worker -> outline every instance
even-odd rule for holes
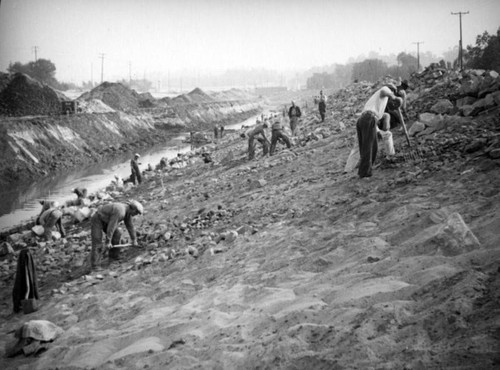
[[[283,140],[287,147],[288,148],[292,147],[291,146],[290,140],[287,135],[283,133],[283,129],[281,121],[278,118],[273,124],[271,128],[272,129],[272,133],[270,151],[270,155],[272,156],[273,155],[275,150],[276,144],[280,139]]]
[[[319,111],[321,119],[321,122],[324,122],[325,118],[326,108],[326,101],[327,99],[322,90],[321,89],[320,94],[318,104]]]
[[[86,205],[87,201],[87,197],[88,193],[86,188],[78,187],[73,189],[72,188],[72,192],[77,195],[77,199],[75,200],[70,200],[66,202],[66,206],[82,206]]]
[[[90,261],[91,269],[93,270],[100,265],[102,259],[106,252],[114,245],[120,244],[121,236],[121,232],[117,225],[123,220],[127,229],[133,246],[137,246],[137,239],[135,230],[132,221],[132,217],[139,214],[143,214],[143,207],[138,201],[132,200],[125,203],[110,203],[99,207],[97,211],[91,218],[91,230],[92,248]],[[104,232],[105,234],[106,246],[103,248],[102,238]]]
[[[130,181],[134,183],[134,186],[136,183],[136,179],[139,184],[143,183],[142,182],[142,175],[140,170],[139,167],[138,159],[140,158],[140,154],[136,153],[130,163],[131,168],[131,172]]]
[[[385,111],[389,99],[395,100],[396,96],[391,88],[387,86],[383,86],[374,93],[368,100],[363,109],[361,115],[357,121],[356,126],[360,155],[360,162],[358,170],[358,174],[360,178],[368,177],[372,177],[372,166],[376,159],[378,148],[377,135],[380,130],[378,126],[380,120],[382,127],[390,127],[390,116]]]
[[[301,116],[302,114],[300,108],[296,106],[294,101],[291,101],[291,107],[289,108],[288,115],[290,120],[290,124],[291,132],[292,136],[295,136],[296,130],[298,124],[298,120]]]
[[[255,145],[254,140],[257,140],[262,146],[264,156],[268,154],[269,148],[269,142],[265,134],[265,129],[268,128],[268,124],[266,121],[262,122],[257,119],[257,124],[246,132],[246,136],[248,137],[248,159],[250,160],[254,159],[255,155]]]
[[[39,224],[44,227],[44,236],[46,240],[52,240],[52,230],[55,225],[60,233],[61,237],[65,238],[65,232],[64,228],[62,224],[62,218],[63,214],[62,210],[57,207],[55,203],[52,203],[52,206],[41,213],[38,220]],[[46,203],[50,205],[50,202]]]

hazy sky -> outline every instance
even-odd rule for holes
[[[18,61],[26,63],[35,59],[35,46],[38,58],[50,59],[57,66],[56,78],[61,81],[81,82],[90,80],[92,72],[94,81],[100,80],[101,66],[100,54],[104,53],[104,74],[106,80],[118,75],[127,80],[132,70],[132,78],[140,78],[154,71],[175,72],[186,70],[204,73],[232,68],[264,68],[280,70],[301,69],[336,63],[346,63],[349,58],[375,51],[381,54],[397,53],[404,51],[416,54],[416,45],[412,42],[423,41],[420,47],[421,52],[430,51],[438,56],[459,43],[459,17],[450,12],[470,11],[462,17],[464,46],[475,43],[475,36],[485,31],[495,34],[500,25],[500,0],[227,0],[0,0],[0,70],[5,72],[10,62]]]

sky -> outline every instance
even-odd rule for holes
[[[476,36],[486,31],[494,35],[500,26],[500,0],[232,0],[0,0],[0,70],[5,72],[10,62],[28,63],[37,57],[51,60],[56,66],[56,77],[59,81],[79,83],[83,81],[100,80],[102,71],[105,80],[147,77],[152,72],[209,74],[230,69],[262,68],[281,71],[300,70],[337,63],[344,64],[351,58],[374,51],[380,54],[406,52],[416,55],[416,42],[420,42],[420,53],[430,51],[438,56],[457,45],[460,37],[459,16],[450,12],[470,12],[462,16],[463,46],[474,44]]]

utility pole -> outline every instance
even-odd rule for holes
[[[100,54],[101,62],[101,85],[103,82],[103,74],[104,58],[105,54],[103,53]]]
[[[460,70],[463,70],[463,65],[462,38],[462,15],[470,14],[469,13],[469,11],[465,12],[457,12],[455,13],[451,12],[451,15],[459,15],[460,34],[459,47],[459,54],[460,66]]]
[[[38,46],[34,46],[33,49],[35,56],[35,62],[37,62],[37,56]]]
[[[417,42],[414,42],[412,43],[417,45],[417,73],[420,69],[420,65],[419,54],[419,45],[424,43],[421,41]]]
[[[131,63],[129,60],[129,85],[131,88]]]

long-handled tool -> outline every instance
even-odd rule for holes
[[[128,247],[133,245],[130,243],[126,243],[128,244],[124,244],[112,245],[111,249],[116,248],[123,248]]]

